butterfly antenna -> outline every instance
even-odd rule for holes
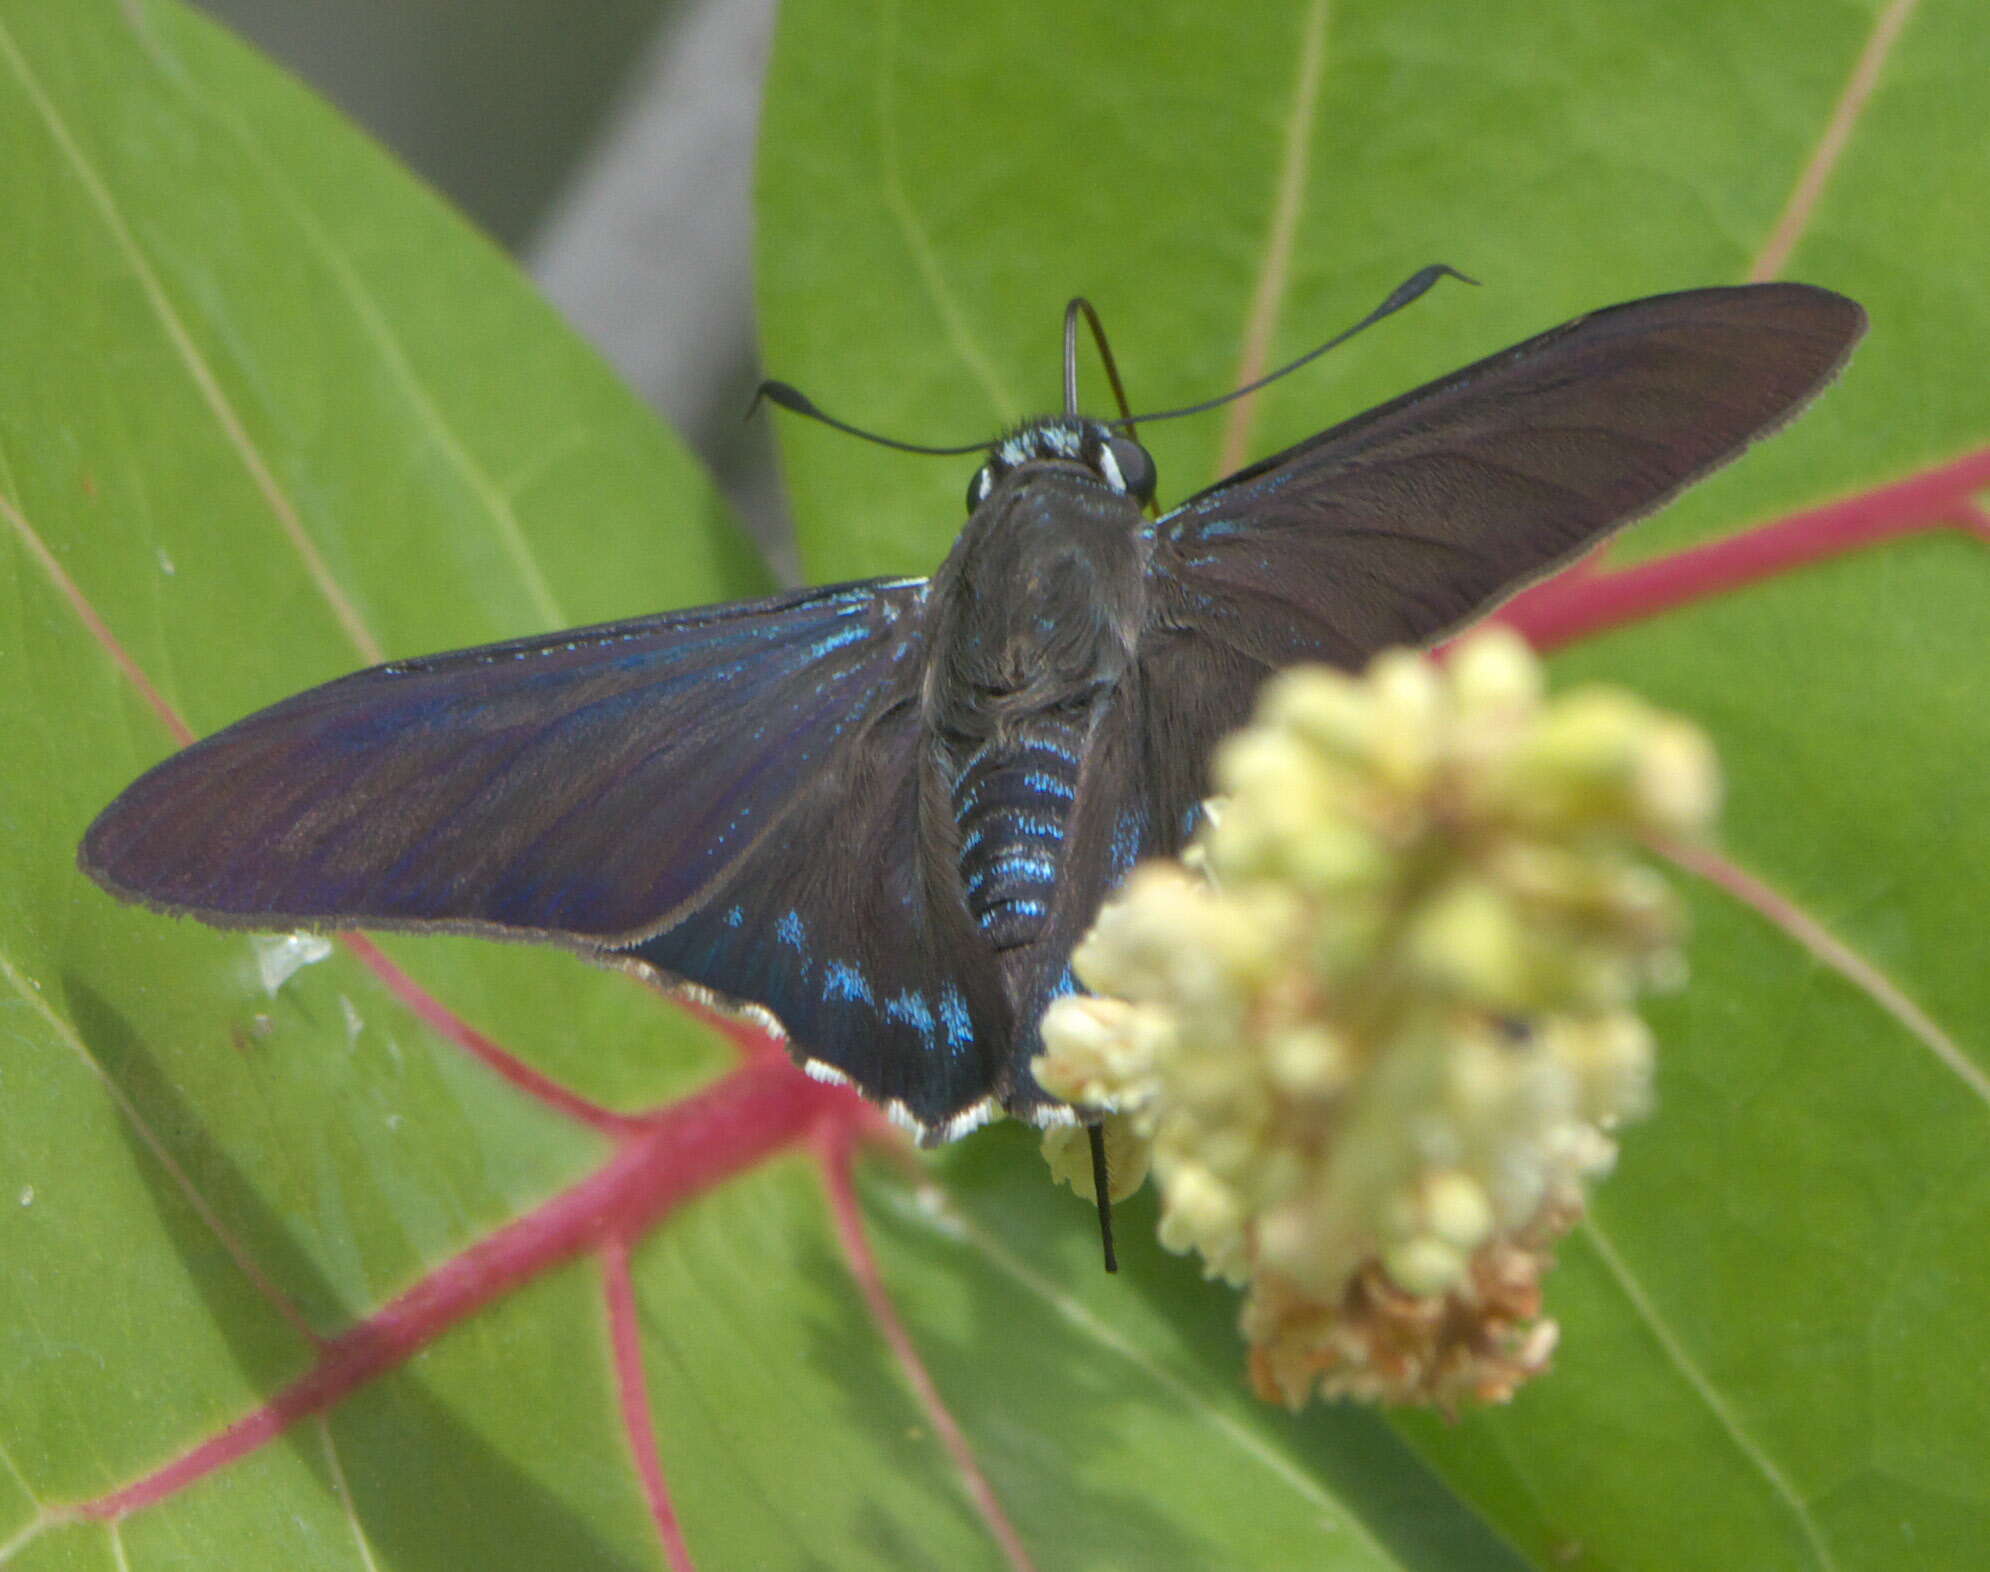
[[[1082,297],[1073,298],[1066,309],[1064,367],[1065,414],[1077,416],[1076,323],[1081,313],[1090,326],[1121,414],[1105,423],[1134,435],[1137,422],[1173,419],[1214,410],[1275,382],[1414,302],[1446,276],[1474,285],[1478,281],[1447,265],[1435,264],[1419,270],[1395,289],[1380,305],[1350,328],[1267,375],[1217,397],[1188,406],[1135,416],[1130,410],[1114,358],[1095,309]],[[746,415],[751,418],[763,401],[814,420],[840,432],[895,451],[928,456],[961,456],[986,451],[987,440],[944,446],[916,444],[884,436],[832,416],[791,384],[769,378],[758,385]]]
[[[1080,413],[1077,394],[1076,329],[1078,318],[1082,316],[1090,328],[1121,417],[1113,424],[1126,426],[1128,436],[1133,436],[1134,420],[1110,344],[1096,310],[1085,297],[1075,297],[1068,303],[1065,316],[1064,353],[1065,416],[1075,419]]]
[[[1478,281],[1447,265],[1437,264],[1422,268],[1398,286],[1381,304],[1352,326],[1289,363],[1253,381],[1217,397],[1180,408],[1142,414],[1136,418],[1151,422],[1203,413],[1221,407],[1277,381],[1413,303],[1445,276],[1476,286]],[[1129,415],[1106,423],[1131,430],[1135,417]]]
[[[1101,1124],[1090,1124],[1087,1128],[1105,1271],[1115,1274],[1118,1269],[1113,1237],[1109,1164]]]
[[[1123,428],[1128,439],[1138,441],[1135,422],[1110,345],[1097,312],[1086,297],[1075,297],[1067,304],[1064,327],[1064,412],[1068,419],[1079,416],[1076,352],[1076,326],[1081,313],[1090,328],[1121,417],[1110,424]],[[1150,516],[1158,517],[1159,512],[1156,500],[1150,497],[1146,506]]]
[[[814,420],[840,432],[893,450],[919,455],[940,456],[959,456],[984,452],[990,446],[987,440],[952,446],[935,446],[915,444],[893,439],[840,420],[824,411],[802,392],[785,382],[769,379],[759,385],[747,412],[749,420],[763,401]]]

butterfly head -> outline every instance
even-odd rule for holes
[[[972,478],[966,497],[970,514],[990,497],[999,481],[1013,470],[1035,463],[1075,464],[1088,470],[1111,489],[1145,506],[1154,496],[1157,476],[1153,459],[1140,444],[1099,422],[1068,416],[1034,420],[1005,435],[990,450],[989,457]]]

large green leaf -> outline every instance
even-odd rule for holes
[[[666,1564],[619,1416],[597,1255],[541,1273],[272,1443],[112,1524],[65,1517],[221,1431],[311,1367],[322,1339],[592,1175],[621,1148],[492,1074],[348,952],[265,991],[247,941],[116,906],[74,872],[71,847],[93,811],[172,740],[108,641],[199,731],[364,659],[753,591],[762,577],[697,474],[484,246],[296,87],[169,3],[0,2],[0,211],[14,246],[0,281],[0,661],[0,881],[0,1561],[19,1566],[636,1567]],[[1562,664],[1631,681],[1714,729],[1735,779],[1729,854],[1794,903],[1781,921],[1697,886],[1696,986],[1664,1008],[1664,1097],[1550,1287],[1566,1336],[1559,1369],[1503,1413],[1397,1436],[1365,1413],[1268,1411],[1242,1393],[1228,1297],[1151,1243],[1151,1206],[1130,1207],[1123,1277],[1100,1275],[1085,1209],[1048,1187],[1021,1131],[981,1134],[937,1160],[933,1193],[884,1166],[860,1187],[885,1286],[1016,1534],[1038,1566],[1511,1566],[1508,1538],[1545,1566],[1961,1566],[1985,1537],[1986,1126],[1981,1063],[1990,996],[1966,936],[1990,855],[1982,543],[1931,535],[1602,638]],[[761,279],[771,367],[852,417],[942,441],[1056,400],[1055,314],[1074,288],[1098,298],[1143,403],[1178,402],[1232,381],[1256,319],[1275,356],[1356,315],[1414,265],[1442,256],[1490,284],[1440,295],[1261,404],[1253,452],[1588,304],[1746,273],[1821,138],[1878,17],[1789,6],[1483,11],[1436,5],[1072,8],[1019,2],[995,9],[792,6],[784,19],[766,128]],[[631,1277],[653,1429],[691,1554],[704,1566],[1001,1566],[1004,1556],[846,1262],[811,1156],[790,1154],[683,1207],[638,1245]],[[1641,556],[1888,480],[1990,440],[1985,295],[1968,268],[1990,216],[1953,198],[1990,174],[1973,118],[1990,23],[1924,2],[1893,45],[1788,268],[1865,299],[1878,325],[1850,378],[1791,434],[1632,537]],[[440,939],[393,948],[431,993],[565,1087],[619,1110],[665,1104],[727,1069],[718,1043],[630,982],[545,953]],[[793,431],[786,454],[816,575],[927,569],[958,525],[963,472]],[[1215,471],[1223,417],[1154,430],[1167,491]]]
[[[1990,292],[1963,259],[1986,249],[1990,155],[1974,105],[1990,56],[1990,14],[1967,4],[1462,7],[1432,3],[1000,8],[969,27],[944,7],[790,5],[776,63],[763,160],[762,303],[770,366],[845,416],[918,441],[956,441],[1058,401],[1055,327],[1065,295],[1084,291],[1104,310],[1139,408],[1183,404],[1308,347],[1427,260],[1449,260],[1488,286],[1439,293],[1261,399],[1241,450],[1224,416],[1149,429],[1167,495],[1578,310],[1641,294],[1774,272],[1836,286],[1865,302],[1876,325],[1846,378],[1797,427],[1627,538],[1620,562],[1677,549],[1912,474],[1990,443]],[[1465,1497],[1545,1565],[1657,1567],[1977,1565],[1990,1538],[1990,1406],[1980,1402],[1990,1343],[1979,1309],[1990,1287],[1990,983],[1976,938],[1990,870],[1990,556],[1979,533],[1923,533],[1612,634],[1559,659],[1560,675],[1619,679],[1706,722],[1731,774],[1727,887],[1692,881],[1694,986],[1656,1012],[1664,1046],[1660,1115],[1640,1130],[1550,1286],[1565,1337],[1556,1372],[1502,1412],[1405,1431]],[[824,574],[930,565],[958,525],[958,476],[798,427],[784,445],[807,561]],[[1033,1239],[1037,1199],[984,1186],[971,1148],[946,1163],[985,1238]],[[1921,524],[1967,521],[1960,491]]]

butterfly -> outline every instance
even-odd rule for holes
[[[145,773],[94,821],[80,847],[80,865],[112,894],[228,927],[434,929],[562,944],[751,1013],[781,1031],[809,1073],[853,1085],[930,1143],[955,1137],[1001,1112],[1045,1126],[1084,1117],[1040,1088],[1030,1071],[1046,1006],[1078,988],[1069,960],[1105,896],[1138,860],[1177,853],[1195,828],[1215,742],[1245,719],[1266,675],[1301,660],[1354,669],[1387,646],[1430,644],[1656,507],[1790,418],[1842,365],[1866,325],[1859,305],[1816,286],[1764,284],[1659,295],[1579,317],[1271,455],[1151,518],[1155,466],[1124,425],[1078,416],[1068,348],[1066,413],[1031,421],[993,443],[969,484],[967,525],[932,577],[867,579],[387,663],[302,692],[194,744]]]

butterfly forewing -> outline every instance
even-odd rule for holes
[[[914,616],[924,581],[880,581],[792,593],[757,602],[647,618],[374,668],[300,694],[195,744],[140,778],[91,827],[80,853],[86,869],[116,892],[211,921],[264,927],[331,923],[447,927],[618,944],[653,929],[688,904],[781,819],[797,791],[918,661]]]
[[[1674,495],[1792,416],[1841,366],[1864,327],[1864,312],[1845,297],[1804,285],[1754,285],[1661,296],[1590,314],[1414,391],[1259,463],[1187,501],[1156,526],[1160,603],[1181,621],[1272,667],[1306,657],[1351,666],[1389,645],[1426,643],[1469,620]]]

